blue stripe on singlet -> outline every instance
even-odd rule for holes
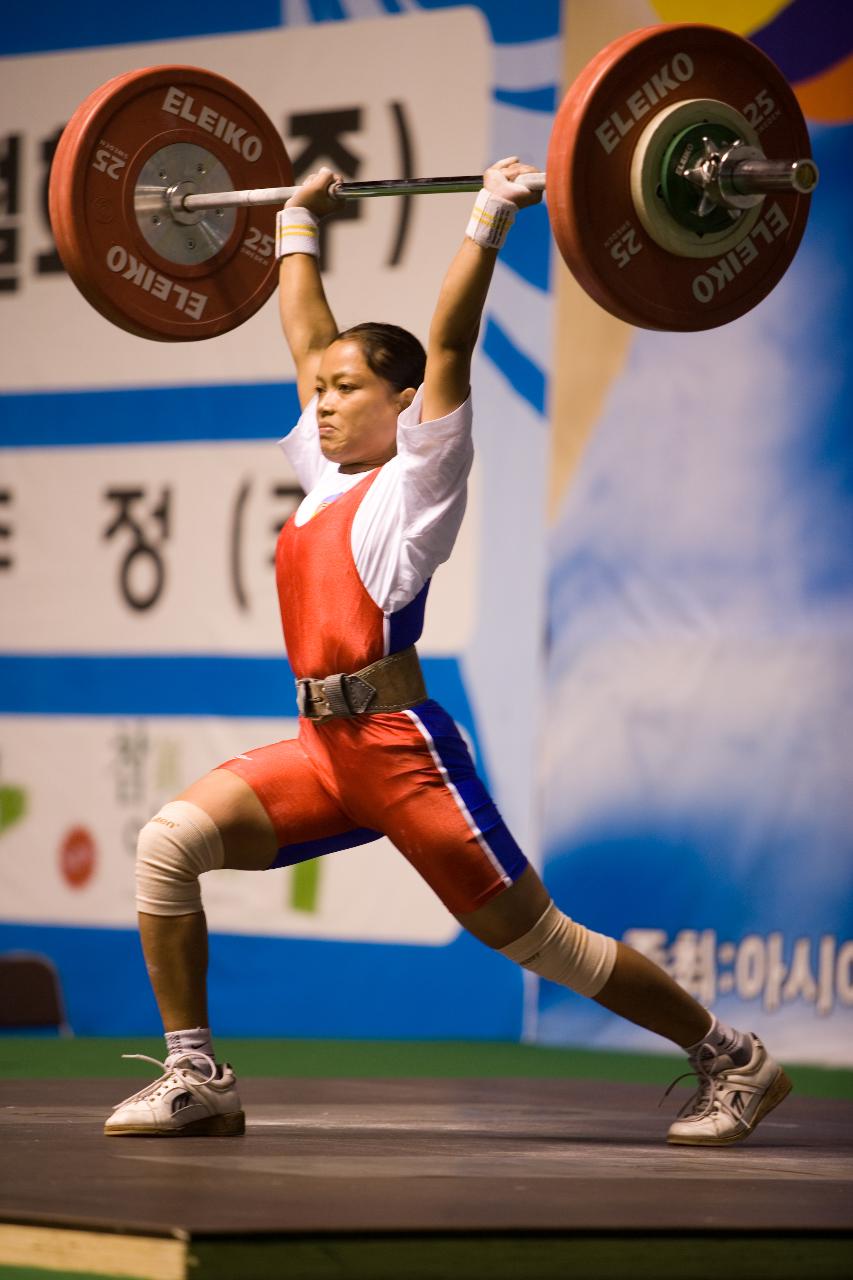
[[[279,850],[276,860],[271,864],[272,868],[291,866],[331,853],[359,846],[381,838],[383,833],[365,828],[354,828],[336,835],[284,846]]]
[[[423,629],[426,600],[431,580],[428,579],[416,596],[400,610],[387,616],[389,624],[389,643],[387,652],[391,654],[399,652],[417,642],[421,635]]]
[[[493,855],[510,880],[515,881],[528,864],[526,857],[507,827],[485,786],[477,774],[466,744],[450,715],[436,702],[429,700],[412,709],[408,714],[416,718],[429,734],[433,748],[448,776]]]

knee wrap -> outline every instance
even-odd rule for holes
[[[500,950],[510,959],[541,976],[589,997],[598,995],[612,973],[616,956],[616,940],[589,930],[569,918],[551,902],[536,924],[525,935]]]
[[[141,829],[137,849],[136,876],[138,910],[144,913],[163,916],[173,916],[202,912],[202,904],[198,878],[204,872],[223,867],[224,851],[219,829],[206,812],[191,802],[178,800],[168,803]]]

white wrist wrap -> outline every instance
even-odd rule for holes
[[[300,207],[282,208],[276,216],[275,253],[276,259],[295,253],[305,253],[315,256],[319,254],[318,232],[319,221],[310,210]]]
[[[516,215],[516,206],[510,201],[502,200],[483,187],[477,196],[465,234],[476,243],[484,247],[499,249],[503,243]]]

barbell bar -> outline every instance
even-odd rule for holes
[[[730,150],[720,161],[721,172],[726,158],[731,158],[726,173],[726,187],[721,184],[720,203],[728,203],[727,187],[736,196],[762,195],[780,191],[791,191],[809,195],[818,183],[818,168],[812,159],[772,160],[762,157],[740,158]],[[329,187],[330,195],[341,200],[381,197],[476,192],[482,187],[482,175],[338,182]],[[168,188],[163,191],[163,202],[180,211],[210,210],[219,207],[242,207],[280,205],[297,193],[299,186],[291,186],[181,195]],[[517,180],[532,191],[546,191],[546,173],[536,172],[521,175]]]
[[[552,232],[565,262],[587,292],[617,317],[642,327],[688,331],[710,328],[737,318],[763,299],[781,278],[799,246],[818,173],[810,154],[808,133],[795,96],[775,64],[751,43],[721,28],[674,23],[627,33],[596,54],[568,91],[554,121],[545,173],[524,175],[531,188],[545,189]],[[104,316],[133,333],[167,342],[216,336],[245,321],[276,289],[272,210],[298,190],[281,137],[259,106],[234,82],[199,68],[166,66],[130,71],[95,90],[74,113],[59,142],[50,179],[50,211],[57,247],[73,281]],[[477,191],[483,181],[480,175],[341,182],[334,191],[342,199]]]
[[[479,191],[482,186],[482,174],[453,177],[437,177],[418,179],[388,179],[369,181],[346,181],[333,184],[330,188],[330,194],[341,200],[379,197],[392,195],[403,196],[461,193]],[[178,199],[179,205],[188,210],[205,210],[218,207],[280,205],[300,189],[296,186],[240,191],[231,191],[190,195]],[[532,190],[545,190],[545,173],[529,173],[522,176],[521,181]]]

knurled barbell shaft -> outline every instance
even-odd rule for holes
[[[479,191],[482,186],[482,174],[457,177],[437,177],[418,179],[401,179],[343,182],[335,185],[332,190],[337,197],[344,199],[366,198],[390,195],[413,195]],[[227,207],[281,204],[297,192],[299,187],[285,187],[213,193],[199,193],[185,196],[178,202],[182,208],[188,211]],[[518,179],[533,190],[543,190],[545,185],[545,173],[527,173]]]

